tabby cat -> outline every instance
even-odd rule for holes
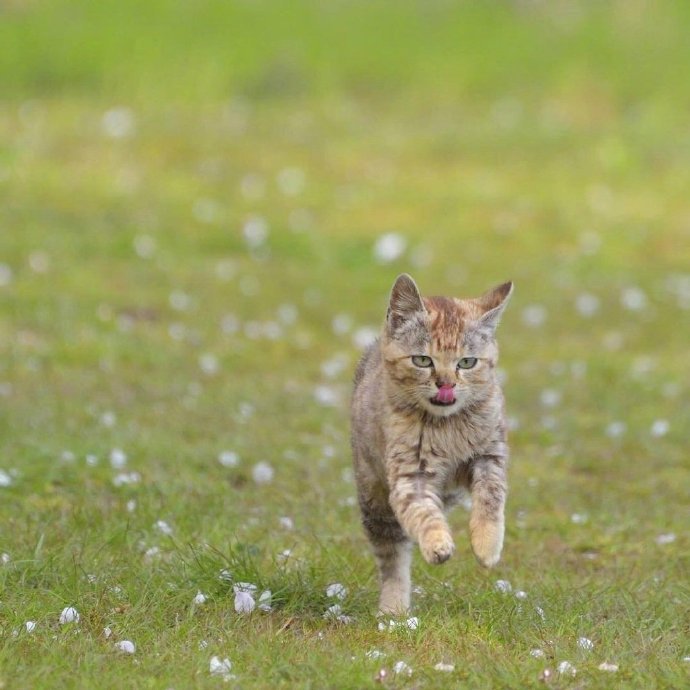
[[[508,455],[503,395],[496,374],[498,351],[494,333],[514,286],[509,281],[472,300],[440,297],[423,298],[411,276],[403,274],[394,283],[381,337],[365,351],[355,372],[351,435],[356,480],[363,524],[376,558],[381,584],[379,612],[399,615],[409,610],[412,543],[416,541],[426,562],[440,565],[451,557],[455,546],[444,512],[469,490],[472,500],[469,529],[472,549],[479,563],[488,568],[496,564],[501,556],[504,532],[504,505],[507,491],[506,470]]]

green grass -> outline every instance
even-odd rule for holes
[[[543,669],[552,669],[550,688],[682,688],[690,682],[688,490],[689,170],[690,51],[687,3],[571,3],[45,2],[6,2],[0,20],[0,469],[10,474],[10,486],[0,487],[0,579],[0,688],[211,688],[225,685],[208,671],[211,656],[231,659],[237,688],[540,688]],[[464,510],[453,513],[458,555],[441,569],[414,564],[416,629],[377,630],[374,563],[359,525],[349,460],[347,398],[357,353],[352,333],[381,323],[391,282],[403,269],[412,273],[425,293],[472,295],[511,277],[517,290],[500,329],[509,413],[514,420],[505,559],[494,572],[483,572],[470,556]],[[234,611],[233,581],[273,591],[273,612],[241,616]],[[398,232],[409,242],[404,256],[386,265],[374,260],[372,246],[383,232]],[[327,584],[344,583],[347,624],[325,619]],[[268,240],[250,251],[241,229],[251,216],[266,220]],[[277,177],[293,167],[303,172],[304,188],[286,195]],[[126,137],[110,137],[103,117],[118,107]],[[598,297],[600,309],[587,319],[574,306],[585,292]],[[273,482],[257,485],[251,471],[262,460],[275,468]],[[620,299],[632,287],[645,293],[643,309],[626,309]],[[316,386],[327,385],[338,402],[323,407],[313,397]],[[57,619],[66,605],[78,608],[80,623],[61,626]],[[495,590],[497,578],[528,594],[524,601]],[[138,483],[116,486],[112,480],[122,471],[140,473]],[[329,379],[320,368],[336,356],[346,365]],[[575,678],[559,677],[555,667],[567,659],[578,669]],[[524,319],[539,304],[548,318],[535,328]],[[334,316],[349,315],[351,331],[334,334]],[[124,471],[110,466],[112,449],[127,453]],[[224,449],[239,454],[236,468],[217,462]],[[137,644],[133,657],[114,650],[121,639]],[[413,667],[409,679],[391,671],[399,659]],[[667,434],[650,433],[656,420],[668,420]],[[606,432],[614,421],[627,425],[619,438]],[[451,675],[433,670],[438,661],[456,665]],[[603,661],[619,664],[615,675],[597,669]],[[154,528],[159,519],[172,525],[172,537]],[[581,635],[594,641],[593,651],[577,648]],[[203,606],[191,603],[198,590],[209,598]]]

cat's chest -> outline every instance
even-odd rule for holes
[[[427,463],[440,463],[446,465],[456,466],[465,462],[480,452],[485,441],[486,431],[483,426],[459,425],[448,424],[441,426],[426,426],[421,438],[420,457],[426,459]]]

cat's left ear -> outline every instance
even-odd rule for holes
[[[513,282],[509,281],[498,286],[484,293],[477,301],[477,302],[484,312],[482,316],[478,320],[481,325],[494,331],[498,325],[503,311],[504,310],[513,291]]]

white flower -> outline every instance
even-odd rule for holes
[[[364,326],[357,329],[352,336],[352,341],[356,347],[363,350],[375,341],[379,334],[379,330],[370,326]]]
[[[610,438],[618,438],[622,436],[626,432],[627,428],[626,422],[618,421],[614,421],[609,423],[605,430],[606,435]]]
[[[443,672],[452,672],[455,670],[455,666],[452,664],[447,664],[442,662],[438,662],[440,663],[435,664],[434,669],[435,670]]]
[[[154,255],[156,247],[155,239],[151,236],[146,234],[142,234],[135,237],[133,243],[136,254],[143,259],[149,259]]]
[[[338,618],[342,613],[342,607],[338,604],[334,604],[329,606],[322,617],[326,618]]]
[[[256,592],[256,586],[250,583],[238,583],[232,587],[235,594],[234,606],[236,612],[242,614],[251,613],[254,609],[256,605],[253,594]]]
[[[302,169],[295,167],[289,167],[281,170],[276,176],[276,180],[281,192],[286,196],[296,196],[303,190],[305,183],[305,174]]]
[[[8,487],[12,485],[13,481],[12,477],[5,471],[0,468],[0,487]]]
[[[269,231],[267,222],[263,217],[254,215],[248,218],[245,222],[243,228],[243,234],[248,247],[254,249],[259,247],[264,244],[268,236]]]
[[[394,673],[399,674],[410,676],[412,675],[412,670],[406,662],[402,661],[399,661],[394,664],[393,669]]]
[[[162,520],[157,520],[155,524],[154,523],[154,528],[163,534],[167,536],[172,536],[173,530],[171,526],[166,521]]]
[[[218,461],[222,466],[230,468],[235,467],[239,464],[239,455],[233,451],[226,450],[220,452],[218,456]]]
[[[125,452],[120,449],[116,448],[110,451],[110,462],[111,466],[115,469],[122,469],[126,466],[127,462],[127,456]]]
[[[577,672],[576,668],[574,666],[571,662],[567,661],[562,661],[557,665],[557,670],[560,675],[566,675],[575,676]]]
[[[0,564],[5,565],[6,565],[11,562],[11,557],[5,552],[3,552],[0,556]]]
[[[294,523],[291,517],[285,516],[279,517],[279,524],[283,529],[290,530],[294,529]]]
[[[27,633],[31,633],[35,630],[37,623],[34,621],[26,621],[25,624],[25,628]]]
[[[621,293],[621,303],[624,308],[633,311],[639,311],[644,309],[647,305],[647,296],[643,290],[634,286],[625,288]]]
[[[588,515],[585,513],[572,513],[571,516],[571,522],[578,525],[586,523],[588,519]]]
[[[538,659],[545,658],[546,654],[543,650],[538,648],[535,648],[529,651],[531,652],[529,653],[532,658],[536,658]]]
[[[135,132],[136,126],[134,112],[128,107],[121,106],[107,110],[103,115],[101,121],[101,126],[105,135],[111,138],[118,139],[126,138],[130,136]]]
[[[232,668],[232,664],[228,658],[222,660],[217,656],[213,656],[210,661],[209,667],[210,675],[219,676],[225,681],[232,680],[234,677],[231,672]]]
[[[348,591],[346,587],[339,583],[334,583],[329,585],[326,589],[326,597],[333,597],[342,600],[347,596]]]
[[[365,653],[365,657],[372,660],[376,660],[386,657],[385,653],[379,650],[373,649],[375,650],[369,650],[369,651]]]
[[[199,356],[199,366],[203,373],[209,376],[217,374],[220,368],[218,358],[213,354],[209,353],[205,353]]]
[[[541,392],[540,397],[541,404],[546,407],[556,407],[560,403],[561,399],[561,392],[555,389],[546,389]]]
[[[10,284],[12,280],[13,274],[12,270],[10,266],[4,263],[0,263],[0,287],[4,287]]]
[[[63,625],[68,624],[74,622],[79,622],[80,618],[80,615],[77,610],[73,607],[65,607],[62,611],[59,618],[59,623]]]
[[[510,582],[506,580],[498,579],[494,585],[494,589],[499,592],[504,594],[512,592],[512,586]]]
[[[600,302],[599,298],[592,294],[588,293],[580,293],[576,299],[576,310],[584,317],[591,317],[599,310]]]
[[[411,630],[416,630],[419,626],[419,619],[416,617],[409,617],[405,622],[406,627]]]
[[[536,612],[542,620],[545,620],[546,618],[544,610],[539,606],[535,606],[535,610]]]
[[[347,314],[341,313],[332,318],[332,329],[335,335],[343,335],[349,332],[352,328],[353,324],[353,320],[351,316]]]
[[[124,485],[135,484],[141,481],[141,475],[137,472],[124,472],[116,475],[113,479],[113,486],[119,487]]]
[[[547,315],[547,310],[542,304],[532,304],[524,308],[522,312],[522,321],[527,325],[535,328],[541,326],[546,321]]]
[[[136,500],[132,499],[129,499],[126,504],[126,508],[128,512],[133,512],[136,508],[137,504]]]
[[[202,605],[207,602],[207,596],[200,591],[199,590],[195,596],[194,596],[193,600],[193,604],[198,605]]]
[[[599,670],[607,672],[617,672],[619,668],[617,664],[614,664],[606,662],[602,662],[598,667]]]
[[[274,470],[270,464],[262,461],[258,463],[253,467],[252,474],[254,481],[258,484],[263,484],[270,483],[274,476]]]
[[[340,396],[337,390],[331,386],[323,385],[317,385],[314,390],[314,398],[319,404],[325,407],[332,407],[337,406],[340,400]]]
[[[207,648],[208,646],[208,642],[205,640],[201,640],[198,644],[198,648],[200,651]]]
[[[375,259],[380,263],[389,263],[399,258],[404,252],[407,246],[407,240],[400,234],[391,232],[384,234],[378,238],[374,246],[373,251]]]
[[[115,645],[118,650],[119,651],[126,654],[134,654],[136,649],[135,644],[131,641],[127,640],[123,640],[116,643]]]
[[[522,590],[519,590],[514,593],[515,598],[519,600],[524,600],[528,598],[528,596],[526,592]]]
[[[669,420],[663,419],[658,419],[653,422],[651,427],[650,432],[653,437],[661,437],[667,434],[670,428]]]
[[[673,533],[664,533],[659,535],[655,538],[655,542],[660,545],[666,545],[672,543],[676,540],[676,535]]]
[[[227,569],[223,569],[219,572],[218,579],[225,582],[233,581],[232,580],[232,573]]]
[[[112,635],[112,629],[109,627],[105,627],[102,633],[105,639],[109,639]]]
[[[590,651],[594,648],[594,644],[589,638],[583,637],[579,637],[577,641],[577,646],[581,649],[586,651]]]
[[[272,611],[272,592],[269,590],[265,590],[260,594],[258,602],[258,607],[261,611],[268,612]]]

